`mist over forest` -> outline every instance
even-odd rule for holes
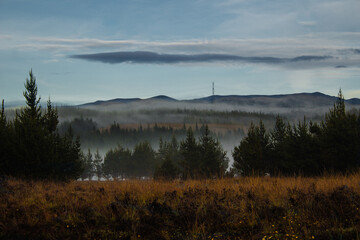
[[[145,140],[150,142],[153,147],[157,149],[160,136],[165,140],[170,140],[173,134],[180,140],[184,139],[187,127],[191,127],[195,132],[195,136],[201,136],[200,128],[206,124],[212,133],[221,143],[227,151],[230,158],[232,149],[237,145],[246,133],[251,123],[258,123],[261,119],[267,129],[272,129],[277,116],[281,116],[292,124],[296,124],[305,119],[314,122],[319,122],[323,120],[326,112],[331,108],[337,98],[316,92],[312,93],[262,96],[258,95],[246,96],[219,96],[215,95],[203,98],[188,100],[178,100],[165,96],[158,96],[146,99],[135,98],[131,99],[115,99],[84,104],[76,106],[58,108],[60,125],[60,132],[65,130],[71,124],[75,134],[81,135],[82,149],[97,148],[103,151],[120,144],[126,147],[133,147],[137,141]],[[345,100],[347,109],[356,113],[360,103],[358,99]],[[114,126],[124,131],[133,131],[132,138],[125,134],[116,136],[114,132]]]
[[[186,138],[186,130],[191,127],[196,138],[200,137],[206,124],[209,128],[212,136],[220,142],[232,164],[232,152],[246,134],[251,123],[258,123],[261,119],[266,129],[270,130],[275,126],[276,116],[280,116],[292,125],[304,120],[318,123],[324,120],[325,113],[332,107],[337,98],[319,93],[304,93],[300,94],[259,96],[211,96],[204,98],[189,100],[178,100],[165,96],[158,96],[146,99],[135,98],[131,99],[116,99],[104,101],[98,101],[75,106],[58,106],[59,124],[59,133],[64,135],[70,127],[73,134],[80,137],[82,152],[90,151],[94,153],[98,151],[103,156],[111,149],[121,146],[132,150],[138,142],[148,141],[154,149],[159,149],[159,140],[170,141],[174,136],[179,142]],[[348,111],[357,114],[360,103],[358,99],[345,100]],[[15,117],[16,108],[9,108],[5,110],[9,120]]]

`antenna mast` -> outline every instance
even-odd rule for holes
[[[215,93],[214,82],[212,82],[212,95],[214,96]]]

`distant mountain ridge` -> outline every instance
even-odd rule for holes
[[[337,99],[337,97],[324,94],[320,92],[315,92],[311,93],[280,94],[276,95],[216,95],[188,100],[178,100],[164,95],[160,95],[145,99],[137,98],[119,98],[108,100],[101,100],[89,103],[78,105],[78,107],[104,106],[120,104],[130,104],[153,103],[175,103],[198,104],[219,104],[252,106],[256,105],[269,106],[269,105],[284,108],[299,108],[306,107],[310,105],[319,106],[328,106],[333,104]],[[360,98],[352,98],[345,100],[345,103],[349,105],[360,105]]]

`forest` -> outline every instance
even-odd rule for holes
[[[59,123],[58,109],[48,99],[46,108],[42,109],[37,93],[36,79],[31,70],[23,93],[27,106],[15,111],[15,115],[8,119],[3,99],[0,118],[0,239],[218,239],[359,239],[360,234],[360,174],[360,116],[358,111],[346,111],[344,97],[340,89],[337,100],[321,121],[304,120],[293,123],[281,116],[263,115],[264,119],[255,124],[251,122],[248,128],[235,128],[231,131],[210,131],[211,124],[202,122],[193,124],[185,123],[166,127],[158,124],[128,128],[115,122],[108,127],[100,127],[90,118],[77,118]],[[224,135],[240,137],[231,153],[233,160],[232,165],[220,139],[225,139]],[[109,145],[102,155],[98,144]],[[98,150],[91,151],[92,143]]]
[[[262,177],[266,174],[283,175],[319,176],[328,173],[349,173],[356,172],[360,165],[360,113],[346,111],[344,97],[340,89],[337,100],[322,121],[309,121],[305,118],[297,123],[291,123],[279,115],[275,117],[274,126],[266,128],[262,119],[257,125],[252,122],[247,130],[240,128],[223,132],[211,132],[206,123],[192,125],[183,123],[182,127],[160,126],[156,123],[152,126],[133,128],[123,128],[121,124],[115,122],[106,128],[98,128],[95,122],[88,118],[76,118],[71,121],[65,121],[59,125],[58,112],[49,99],[45,110],[41,109],[40,100],[37,96],[36,79],[31,70],[25,84],[26,107],[16,111],[14,119],[8,120],[4,108],[4,99],[0,117],[1,159],[0,168],[1,174],[20,178],[65,180],[74,179],[129,179],[133,178],[144,179],[199,179],[257,175]],[[234,163],[229,167],[229,158],[221,143],[224,136],[237,139],[238,143],[231,152]],[[98,150],[105,146],[108,148],[102,155]],[[265,119],[271,119],[272,115],[264,115]],[[96,151],[90,151],[96,147]]]

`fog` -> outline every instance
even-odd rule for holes
[[[305,116],[307,121],[319,122],[324,119],[325,113],[332,108],[336,98],[332,98],[325,100],[317,95],[309,100],[306,96],[301,95],[296,98],[279,96],[258,96],[239,101],[236,97],[212,98],[179,101],[165,97],[161,97],[141,100],[137,99],[130,100],[120,99],[70,107],[58,107],[59,123],[59,130],[61,134],[65,133],[70,125],[76,135],[80,136],[83,152],[89,149],[94,153],[97,149],[103,157],[109,149],[114,148],[119,144],[131,149],[138,143],[142,141],[148,141],[156,151],[161,137],[164,141],[170,141],[171,137],[175,136],[179,142],[185,138],[187,128],[192,127],[195,132],[195,136],[199,139],[201,126],[206,124],[227,152],[231,166],[233,161],[231,155],[234,148],[246,134],[248,128],[252,122],[258,124],[261,119],[267,130],[273,129],[276,117],[280,115],[292,124],[303,121]],[[19,107],[15,109],[5,109],[8,120],[14,119],[16,111],[20,111]],[[347,110],[358,111],[360,105],[346,102]]]
[[[115,122],[120,124],[175,123],[223,123],[225,124],[236,123],[248,125],[252,121],[257,121],[261,118],[265,119],[270,116],[280,115],[292,122],[296,122],[303,119],[305,115],[307,119],[318,121],[322,120],[324,115],[332,106],[331,104],[325,105],[315,105],[305,104],[300,107],[279,107],[278,104],[256,105],[248,105],[217,103],[213,104],[207,103],[162,102],[152,102],[137,102],[124,104],[122,103],[96,105],[76,107],[67,107],[59,108],[59,116],[60,122],[69,121],[76,117],[84,117],[91,118],[97,123],[99,127],[105,127]]]

